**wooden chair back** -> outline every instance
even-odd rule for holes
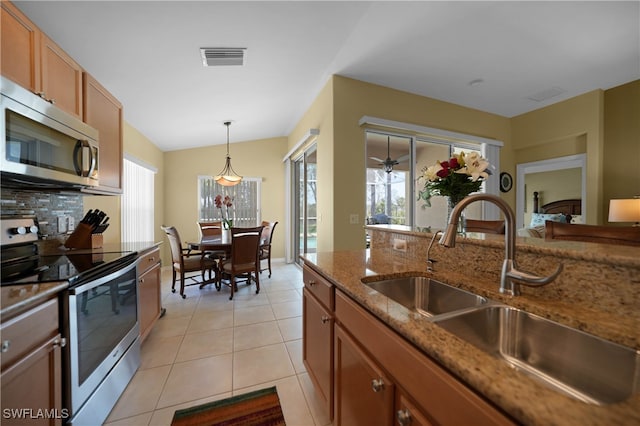
[[[262,222],[263,228],[262,235],[263,241],[260,247],[260,251],[259,256],[260,261],[267,260],[267,267],[265,268],[260,267],[260,272],[269,269],[269,277],[271,277],[271,247],[272,239],[275,228],[278,223],[277,221],[273,222],[264,221]]]
[[[545,223],[545,241],[561,240],[591,242],[620,245],[640,246],[640,227],[625,226],[625,227],[576,224],[547,221]]]
[[[221,235],[222,231],[222,221],[200,221],[198,222],[200,233],[200,237],[213,236],[217,235]]]
[[[234,272],[239,272],[243,273],[253,271],[258,272],[259,268],[259,249],[263,228],[262,226],[245,228],[235,227],[231,228],[232,239],[231,256],[231,267]]]
[[[476,232],[494,234],[505,234],[505,224],[504,220],[484,220],[466,219],[466,224],[465,228],[466,232]]]
[[[172,259],[173,264],[183,265],[182,249],[182,243],[178,232],[176,228],[172,226],[161,226],[161,227],[168,237]]]

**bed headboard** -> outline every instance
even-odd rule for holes
[[[554,201],[541,206],[539,206],[539,193],[534,191],[533,206],[533,211],[537,213],[546,213],[550,214],[559,213],[566,215],[567,223],[571,223],[571,216],[577,215],[581,215],[581,207],[582,203],[581,199],[570,199]]]

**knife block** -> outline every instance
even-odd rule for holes
[[[103,234],[92,234],[93,228],[85,223],[79,223],[74,231],[67,239],[64,245],[68,248],[85,249],[95,249],[103,247]]]

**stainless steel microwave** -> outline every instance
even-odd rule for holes
[[[0,150],[1,160],[2,182],[3,186],[62,189],[79,189],[98,186],[98,158],[99,152],[98,131],[85,123],[4,77],[0,77],[1,89],[0,103],[2,114],[0,121],[1,146]]]

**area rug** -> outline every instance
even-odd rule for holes
[[[185,409],[175,411],[171,425],[176,426],[229,426],[233,425],[254,426],[279,426],[286,425],[275,386],[200,405]]]

